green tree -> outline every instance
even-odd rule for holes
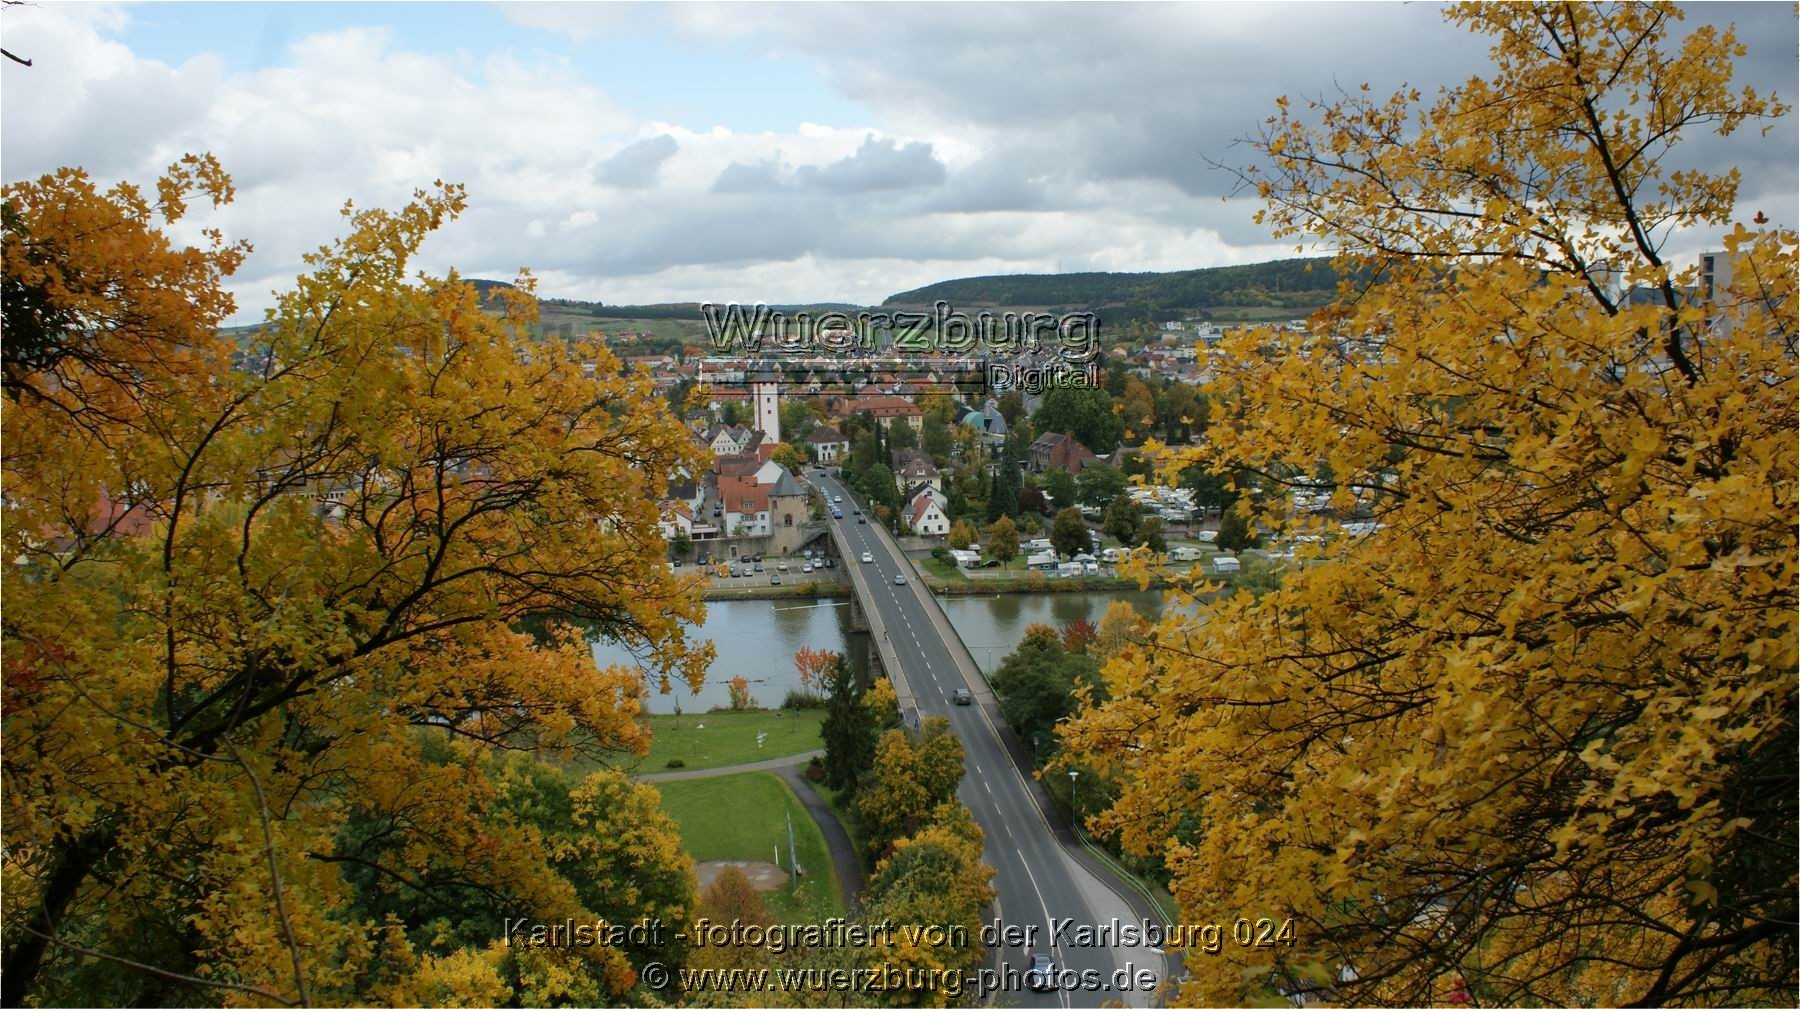
[[[1052,726],[1075,710],[1074,689],[1077,683],[1097,683],[1097,672],[1093,660],[1086,655],[1071,655],[1066,651],[1054,630],[1044,625],[1033,625],[1018,646],[995,671],[991,681],[999,697],[1001,713],[1020,738],[1031,741],[1041,750],[1051,741]]]
[[[1017,425],[1020,420],[1025,414],[1022,394],[1017,390],[1008,390],[1001,395],[996,403],[996,407],[1005,421],[1009,429]]]
[[[1140,523],[1141,513],[1137,503],[1127,496],[1117,496],[1106,506],[1102,521],[1102,531],[1122,544],[1131,545],[1135,543]]]
[[[950,425],[943,420],[940,414],[935,412],[924,419],[921,432],[921,447],[940,467],[946,465],[950,459],[952,442]]]
[[[992,521],[1004,516],[1018,515],[1019,504],[1020,471],[1018,465],[1003,459],[1000,463],[991,488],[986,511],[988,520]]]
[[[856,791],[873,760],[876,742],[882,727],[877,721],[876,712],[866,703],[861,681],[844,655],[838,654],[826,677],[827,700],[826,715],[821,731],[826,753],[824,760],[827,785],[848,794]]]
[[[1235,552],[1257,546],[1258,539],[1250,523],[1235,506],[1226,510],[1221,520],[1216,543],[1221,550]]]
[[[782,435],[785,442],[796,445],[804,444],[806,436],[818,425],[818,416],[813,408],[816,401],[800,397],[787,397],[782,401],[778,410]]]
[[[919,433],[903,419],[897,418],[887,425],[884,434],[888,456],[899,450],[919,448]]]
[[[1019,553],[1019,538],[1016,525],[1010,517],[1002,516],[991,525],[988,532],[987,551],[989,557],[1004,564],[1014,559]]]
[[[1147,516],[1139,523],[1136,535],[1136,544],[1150,548],[1153,553],[1160,554],[1167,550],[1165,524],[1161,516]]]
[[[1082,506],[1104,509],[1123,493],[1128,483],[1123,473],[1113,466],[1101,464],[1086,466],[1076,479],[1076,502]]]
[[[1071,507],[1060,510],[1053,520],[1050,538],[1053,548],[1060,554],[1069,556],[1092,551],[1092,536],[1084,518],[1077,509]]]
[[[1049,468],[1040,477],[1041,488],[1058,508],[1073,506],[1077,503],[1077,488],[1075,476],[1062,468]]]
[[[1084,387],[1057,387],[1046,392],[1038,410],[1033,416],[1033,425],[1039,433],[1058,432],[1069,434],[1098,455],[1109,453],[1118,445],[1122,428],[1120,418],[1114,414],[1112,397],[1103,389]]]
[[[876,507],[884,507],[892,511],[898,509],[900,502],[899,497],[900,493],[893,471],[885,462],[875,462],[862,475],[859,484],[867,500]]]

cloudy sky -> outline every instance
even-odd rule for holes
[[[251,321],[300,268],[299,255],[339,234],[341,203],[394,206],[436,177],[468,185],[471,212],[429,242],[424,268],[503,278],[529,265],[545,295],[631,303],[684,300],[875,302],[900,290],[951,277],[996,273],[1182,269],[1291,256],[1292,244],[1274,245],[1212,161],[1243,164],[1250,152],[1234,144],[1271,111],[1274,98],[1366,82],[1384,92],[1406,82],[1428,93],[1486,69],[1484,44],[1447,24],[1431,4],[920,4],[840,5],[41,3],[0,13],[5,47],[35,64],[0,63],[0,172],[7,181],[78,163],[102,180],[146,180],[185,151],[214,151],[238,183],[238,202],[210,221],[257,247],[235,284],[242,321]],[[1709,167],[1740,166],[1743,202],[1790,226],[1796,221],[1796,132],[1792,116],[1765,137],[1749,133],[1700,148]],[[1738,80],[1794,98],[1796,24],[1791,4],[1696,6],[1688,23],[1735,21],[1749,50]],[[1682,236],[1675,251],[1698,251],[1709,236]]]

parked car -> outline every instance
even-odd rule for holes
[[[802,565],[801,573],[811,573],[814,569],[813,563],[807,562]]]
[[[778,574],[776,575],[770,575],[769,584],[778,586],[782,584],[782,580]]]
[[[764,566],[761,562],[754,563],[754,573],[761,573],[765,571]]]
[[[788,564],[785,560],[778,562],[777,570],[781,572],[786,572],[788,569]]]

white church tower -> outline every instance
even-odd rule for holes
[[[762,433],[766,442],[781,442],[779,411],[779,377],[775,372],[764,371],[757,374],[752,382],[753,414],[753,429]]]

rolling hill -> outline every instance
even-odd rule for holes
[[[1311,308],[1329,302],[1335,294],[1338,277],[1327,258],[1297,258],[1263,263],[1172,272],[1033,274],[976,277],[945,281],[892,295],[882,303],[886,306],[928,305],[942,299],[955,307],[1021,307],[1073,309],[1122,309],[1121,315],[1152,316],[1224,306],[1247,307]]]

